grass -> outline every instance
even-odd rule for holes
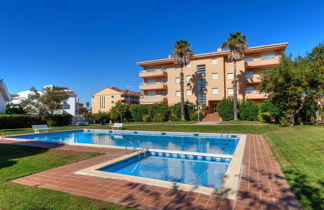
[[[89,153],[48,149],[14,145],[0,144],[0,209],[127,209],[121,206],[80,196],[76,196],[57,191],[44,189],[36,187],[31,187],[13,183],[10,182],[10,180],[49,169],[57,167],[99,155],[98,153]]]
[[[324,209],[324,127],[316,126],[298,126],[294,127],[281,128],[277,131],[264,133],[270,144],[274,154],[280,165],[290,186],[304,209]]]
[[[258,134],[263,134],[269,143],[276,158],[280,164],[283,171],[293,191],[296,195],[304,209],[324,209],[324,180],[324,126],[299,126],[282,128],[277,125],[268,124],[248,125],[256,122],[239,122],[233,121],[216,125],[196,125],[191,122],[184,125],[183,122],[144,123],[125,123],[125,129],[134,130],[165,131],[209,132],[249,133]],[[24,129],[13,129],[9,131],[12,134],[32,132],[30,128]],[[64,127],[54,127],[52,131],[68,129],[85,128],[81,127],[66,126]],[[96,125],[94,126],[87,126],[86,128],[110,129],[107,125]]]

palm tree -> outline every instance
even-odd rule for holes
[[[176,42],[173,49],[173,54],[171,54],[171,58],[172,58],[176,67],[180,67],[181,68],[180,77],[180,84],[181,104],[181,120],[185,120],[185,112],[184,107],[185,109],[184,98],[184,77],[183,68],[190,63],[190,59],[193,54],[193,51],[190,50],[190,46],[186,40],[178,40],[180,41],[176,41]]]
[[[237,71],[236,66],[236,62],[242,60],[244,57],[244,52],[246,51],[247,47],[247,43],[246,36],[242,35],[242,33],[240,32],[234,32],[236,33],[232,33],[228,34],[230,35],[227,39],[221,46],[222,49],[229,49],[228,58],[228,59],[234,63],[234,73],[233,88],[233,104],[234,120],[238,120],[238,109],[237,104],[238,106],[238,101],[237,94],[238,96],[237,83],[237,77],[236,73]]]

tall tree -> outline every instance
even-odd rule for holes
[[[41,92],[36,89],[35,87],[32,87],[31,86],[29,95],[20,102],[20,105],[27,113],[32,114],[36,114],[38,115],[45,114],[46,111],[43,105],[40,101],[41,96]]]
[[[281,124],[292,125],[299,123],[304,123],[301,115],[306,112],[312,112],[311,115],[316,116],[319,121],[319,112],[323,107],[324,83],[324,44],[321,43],[312,50],[312,52],[304,57],[299,57],[293,60],[292,61],[291,57],[283,56],[279,65],[268,70],[262,74],[261,91],[269,93],[272,101],[280,110]],[[309,107],[316,107],[314,110]]]
[[[184,77],[183,68],[190,63],[190,59],[191,57],[194,53],[190,49],[191,46],[189,44],[186,40],[178,40],[180,41],[176,41],[176,42],[173,49],[173,53],[171,54],[171,58],[172,58],[176,67],[180,67],[181,68],[180,77],[180,88],[181,102],[180,100],[181,106],[181,120],[185,120],[185,111],[184,92]]]
[[[234,33],[230,33],[228,38],[227,39],[221,46],[221,48],[229,50],[228,57],[229,60],[233,62],[234,66],[234,70],[233,75],[234,75],[233,84],[233,104],[234,120],[238,120],[238,100],[237,79],[237,61],[239,61],[243,59],[244,58],[244,54],[247,48],[247,43],[246,36],[242,35],[242,33],[240,32],[236,32]]]
[[[26,112],[33,114],[46,114],[53,115],[56,110],[58,110],[63,109],[64,103],[69,97],[68,93],[62,88],[60,87],[55,86],[51,86],[49,87],[45,87],[42,91],[38,91],[34,88],[30,88],[31,92],[26,99],[25,99],[21,102],[21,106],[23,107]]]

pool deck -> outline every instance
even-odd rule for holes
[[[246,141],[245,149],[243,159],[243,168],[238,192],[236,198],[232,200],[197,193],[178,190],[176,183],[173,189],[153,186],[122,180],[83,175],[75,174],[77,171],[121,156],[127,154],[125,150],[80,146],[76,146],[52,143],[32,141],[25,142],[9,140],[0,140],[0,143],[8,143],[20,145],[26,145],[64,150],[68,150],[105,153],[104,155],[63,166],[13,180],[11,181],[16,183],[50,189],[101,200],[127,206],[143,209],[300,209],[300,206],[295,196],[291,191],[277,162],[276,162],[266,141],[262,135],[248,135]]]

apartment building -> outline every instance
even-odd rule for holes
[[[9,93],[6,85],[3,81],[4,80],[0,80],[0,114],[1,114],[5,113],[6,109],[6,104],[10,101],[11,97]]]
[[[79,113],[78,108],[79,98],[76,92],[71,90],[67,87],[63,87],[55,86],[59,88],[60,88],[67,93],[69,97],[68,98],[64,103],[63,101],[63,109],[57,110],[56,109],[55,114],[70,114],[73,116],[77,116]],[[11,103],[15,104],[19,104],[31,94],[34,94],[33,91],[29,90],[24,90],[26,91],[22,91],[15,94],[12,94]],[[55,85],[47,85],[42,88],[51,88]],[[43,90],[41,90],[37,92],[43,95]]]
[[[213,113],[217,112],[216,107],[217,103],[223,99],[233,95],[233,63],[228,60],[228,51],[223,51],[219,48],[218,51],[209,53],[200,54],[196,54],[191,58],[191,62],[184,68],[184,89],[185,100],[197,104],[205,104],[209,107],[209,111]],[[142,104],[150,104],[154,103],[165,102],[171,105],[180,102],[180,73],[181,69],[175,66],[171,58],[162,59],[137,62],[137,64],[143,68],[139,75],[144,80],[140,87],[143,92],[140,102]],[[260,72],[268,68],[278,65],[288,43],[280,43],[247,48],[245,55],[245,59],[241,61],[237,62],[238,94],[239,99],[251,100],[257,102],[261,102],[269,96],[266,94],[261,94],[257,88],[261,81]]]
[[[105,88],[93,94],[91,101],[92,103],[92,113],[107,112],[109,112],[112,107],[119,101],[126,104],[139,104],[139,99],[141,95],[141,93],[127,90],[123,90],[113,87],[109,87],[111,88]]]

